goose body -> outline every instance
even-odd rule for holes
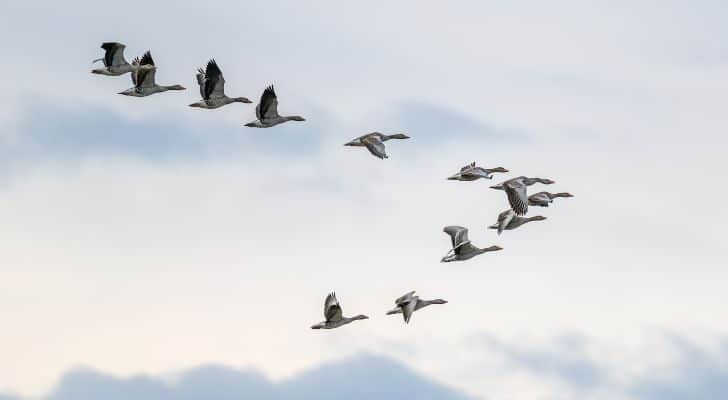
[[[104,57],[95,60],[93,62],[102,61],[105,67],[91,70],[91,73],[109,76],[117,76],[134,71],[135,67],[127,62],[123,54],[126,46],[124,44],[116,42],[105,42],[100,46],[105,52]]]
[[[134,69],[131,76],[134,87],[121,92],[118,94],[135,97],[145,97],[154,94],[164,92],[171,90],[186,90],[182,85],[159,85],[155,82],[156,68],[150,52],[148,51],[139,59],[135,59],[133,63]]]
[[[387,154],[386,154],[384,142],[385,142],[391,139],[409,139],[410,137],[404,134],[398,134],[386,135],[379,132],[372,132],[359,137],[349,142],[344,144],[345,146],[366,147],[369,152],[376,157],[383,159],[388,158]]]
[[[499,235],[505,230],[512,230],[517,228],[529,222],[534,221],[538,221],[545,220],[547,217],[540,216],[526,217],[518,216],[513,210],[509,209],[500,213],[496,224],[489,226],[490,229],[497,229]]]
[[[475,162],[471,163],[461,168],[459,172],[447,178],[448,180],[469,181],[474,181],[482,178],[485,179],[492,179],[492,174],[497,172],[498,173],[506,173],[510,171],[502,167],[498,167],[490,169],[485,168],[477,166]]]
[[[368,319],[367,315],[358,315],[351,317],[343,317],[342,309],[336,297],[336,294],[332,292],[325,298],[324,311],[325,320],[312,326],[311,329],[334,329],[350,323],[357,320]]]
[[[190,107],[209,109],[215,109],[234,102],[247,103],[252,103],[249,99],[242,97],[231,98],[224,93],[225,80],[219,67],[213,58],[207,64],[206,69],[199,68],[196,77],[200,90],[202,100],[195,103],[190,104]]]
[[[405,323],[409,323],[412,315],[415,311],[433,304],[445,304],[448,302],[442,299],[424,300],[420,299],[419,296],[414,295],[415,291],[412,291],[395,300],[396,307],[385,314],[392,315],[402,313]]]
[[[572,194],[564,192],[560,193],[550,193],[544,191],[532,195],[528,197],[529,205],[533,206],[548,207],[552,203],[555,198],[559,198],[561,197],[565,198],[574,197]]]
[[[502,250],[502,248],[498,246],[492,246],[485,248],[479,248],[473,245],[468,238],[468,229],[460,226],[447,226],[442,230],[451,237],[452,249],[441,260],[441,262],[445,262],[462,261],[467,260],[481,254],[488,252]]]
[[[261,96],[260,102],[255,108],[257,120],[244,125],[247,127],[266,128],[272,127],[289,121],[306,121],[302,116],[280,116],[277,109],[278,101],[273,86],[271,85],[266,88]]]
[[[544,178],[519,176],[519,177],[510,179],[501,183],[496,185],[490,186],[490,188],[498,190],[504,190],[504,184],[509,181],[516,180],[522,180],[526,186],[531,186],[537,183],[545,184],[547,185],[556,183],[553,180]]]

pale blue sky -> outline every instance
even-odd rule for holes
[[[681,2],[572,1],[339,3],[331,2],[128,2],[111,10],[108,4],[79,0],[54,4],[18,3],[0,16],[1,73],[7,78],[0,100],[0,312],[0,394],[63,400],[69,375],[96,380],[102,391],[121,386],[145,399],[200,397],[174,377],[204,365],[220,365],[221,380],[250,369],[274,399],[289,382],[326,387],[310,377],[333,362],[349,381],[337,387],[336,395],[385,384],[386,374],[355,380],[369,362],[403,372],[396,381],[403,387],[424,380],[446,392],[479,399],[714,399],[726,394],[728,322],[720,318],[728,301],[723,243],[726,209],[705,200],[727,196],[718,174],[728,167],[724,156],[728,75],[724,5],[719,1]],[[461,166],[474,160],[488,166],[504,166],[514,174],[550,177],[558,182],[548,189],[577,195],[538,212],[549,219],[500,236],[486,229],[507,206],[503,194],[488,189],[489,182],[459,183],[444,180]],[[226,76],[228,94],[256,99],[267,84],[275,83],[282,113],[305,115],[308,121],[261,131],[241,127],[254,117],[253,105],[235,104],[213,112],[188,108],[198,98],[193,72],[215,56]],[[183,83],[189,90],[136,100],[115,94],[131,85],[127,77],[100,77],[89,73],[102,41],[126,42],[128,59],[151,48],[161,83]],[[506,250],[453,266],[438,263],[450,244],[441,227],[451,224],[468,226],[475,244],[503,246]],[[324,295],[336,289],[345,312],[373,317],[330,333],[307,329],[320,320]],[[424,298],[447,298],[451,303],[418,312],[410,325],[383,315],[397,296],[415,288]],[[370,130],[407,133],[413,139],[388,143],[388,161],[341,144]]]

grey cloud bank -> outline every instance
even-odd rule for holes
[[[44,396],[45,400],[209,400],[254,399],[258,400],[335,399],[350,399],[354,400],[375,399],[465,400],[469,397],[415,373],[404,365],[383,357],[364,354],[342,361],[323,365],[280,382],[272,382],[258,372],[250,370],[238,370],[221,366],[205,366],[181,372],[172,384],[149,376],[139,376],[126,379],[120,379],[87,369],[78,369],[65,374],[51,394]]]

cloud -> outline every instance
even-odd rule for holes
[[[484,334],[477,339],[491,350],[503,356],[510,365],[525,369],[534,374],[555,377],[579,389],[591,389],[602,383],[605,379],[605,372],[599,365],[585,356],[583,347],[586,341],[584,337],[577,335],[569,335],[556,338],[552,343],[553,347],[548,349],[530,348],[507,343],[494,336]]]
[[[620,354],[616,356],[619,362],[609,362],[616,355],[603,352],[586,352],[587,348],[593,350],[599,347],[596,341],[585,336],[570,334],[553,338],[545,344],[538,345],[528,342],[516,344],[488,334],[484,334],[470,339],[468,343],[483,346],[489,353],[483,357],[501,356],[508,370],[506,377],[517,375],[521,371],[526,371],[534,380],[532,384],[551,388],[553,395],[545,398],[569,398],[592,399],[613,398],[637,400],[711,400],[728,397],[728,347],[724,344],[717,350],[708,351],[692,340],[678,335],[659,335],[650,339],[652,349],[643,348],[636,354],[629,354],[624,346],[620,346]],[[655,351],[667,360],[649,355]],[[634,368],[637,363],[645,364],[643,368]],[[635,363],[634,358],[641,360]]]
[[[273,382],[254,370],[238,370],[222,366],[204,366],[184,371],[171,381],[147,376],[139,376],[126,379],[117,378],[87,369],[77,369],[66,374],[55,389],[45,400],[198,400],[226,400],[241,399],[274,400],[318,399],[322,400],[347,398],[352,400],[386,398],[390,399],[451,400],[468,399],[465,395],[413,372],[402,364],[386,358],[365,353],[351,358],[317,367],[280,382]]]
[[[728,349],[724,346],[718,351],[710,353],[702,349],[691,342],[678,336],[672,336],[672,344],[678,352],[678,361],[661,373],[650,374],[632,385],[629,391],[637,398],[643,400],[714,400],[728,397]]]

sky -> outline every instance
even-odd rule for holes
[[[707,199],[728,197],[719,175],[726,168],[728,76],[727,9],[719,1],[552,1],[370,2],[344,5],[332,1],[126,2],[123,6],[73,0],[59,3],[20,2],[0,15],[1,72],[6,80],[0,103],[0,400],[135,398],[144,399],[277,398],[586,399],[647,400],[712,399],[728,397],[728,321],[724,319],[728,273],[723,248],[728,211]],[[265,86],[275,83],[281,114],[305,115],[306,119],[263,130],[242,127],[254,119],[254,105],[236,103],[214,111],[188,108],[199,96],[193,73],[214,56],[225,75],[227,94],[256,100]],[[567,191],[576,196],[529,213],[548,217],[500,236],[487,228],[508,205],[504,195],[487,186],[519,174],[551,178],[557,184],[532,190]],[[150,49],[158,66],[157,81],[189,88],[140,99],[115,94],[131,86],[129,78],[90,75],[103,41],[125,42],[127,60]],[[462,263],[440,264],[450,245],[443,226],[464,225],[475,245],[505,248]],[[323,297],[335,289],[345,315],[368,314],[370,318],[329,332],[308,329],[322,319]],[[445,298],[450,303],[418,311],[407,326],[396,316],[384,316],[396,297],[413,289],[423,298]],[[371,131],[406,132],[411,140],[386,142],[389,159],[379,161],[363,149],[342,146],[354,137]],[[491,181],[454,182],[444,179],[471,161],[512,171]]]

